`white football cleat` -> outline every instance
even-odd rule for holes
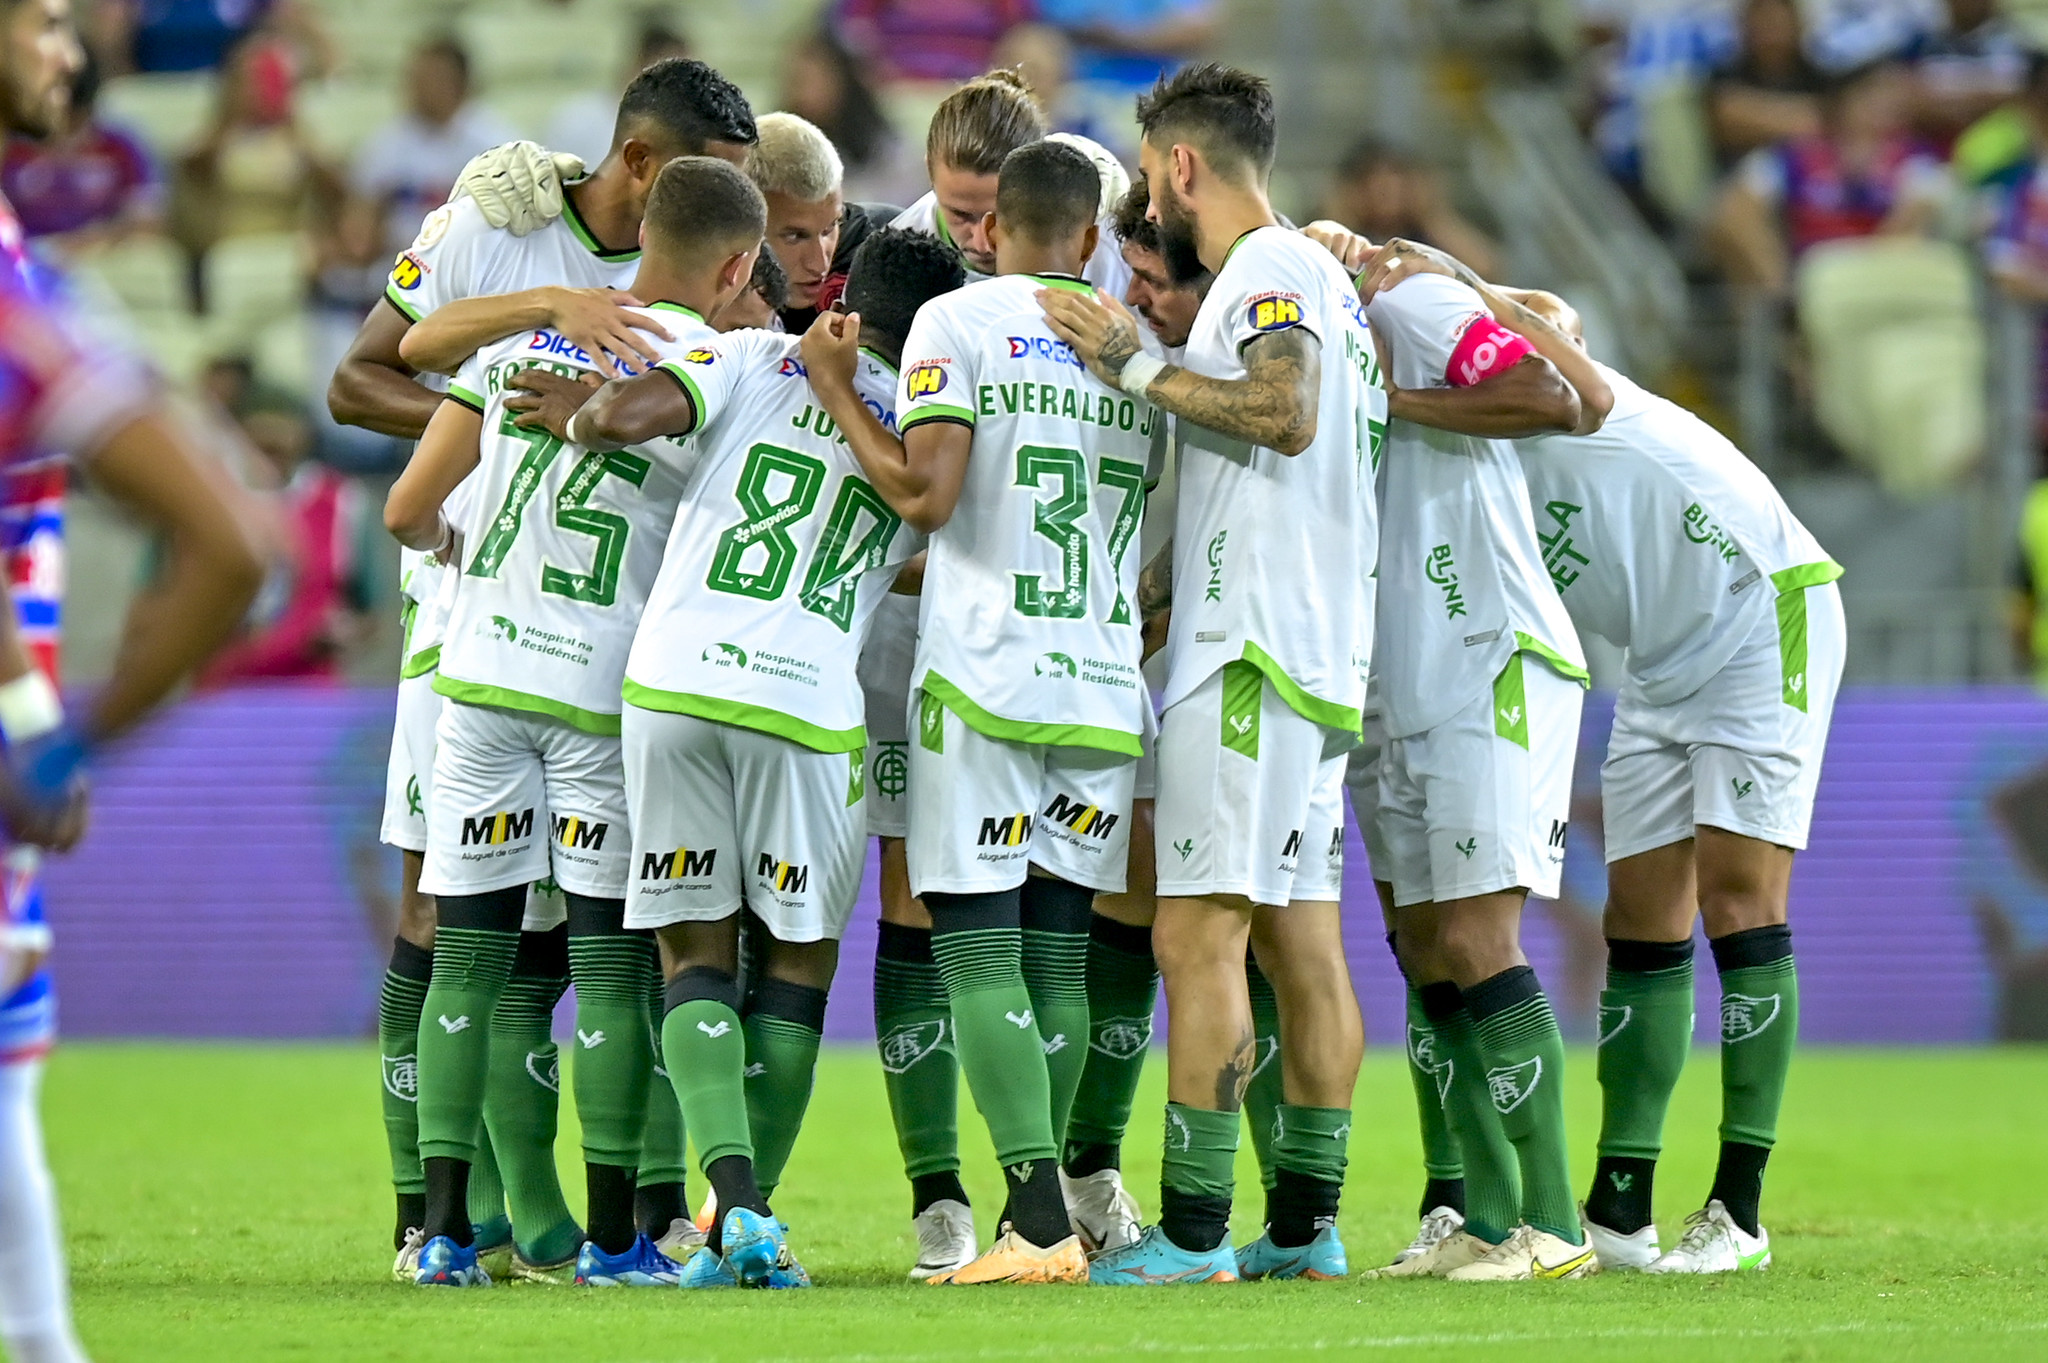
[[[1392,1261],[1392,1265],[1398,1265],[1423,1255],[1453,1234],[1463,1229],[1465,1219],[1462,1213],[1447,1206],[1436,1206],[1423,1216],[1416,1236]]]
[[[1648,1273],[1704,1274],[1766,1270],[1772,1262],[1768,1231],[1759,1225],[1759,1235],[1752,1237],[1733,1221],[1722,1202],[1712,1199],[1705,1208],[1688,1216],[1679,1244],[1646,1267]]]
[[[1593,1222],[1580,1204],[1581,1223],[1594,1250],[1603,1272],[1634,1272],[1647,1270],[1660,1254],[1657,1230],[1653,1222],[1627,1235]]]
[[[1480,1259],[1496,1247],[1461,1228],[1451,1232],[1428,1249],[1412,1257],[1400,1260],[1384,1268],[1370,1271],[1360,1276],[1371,1278],[1443,1277]]]
[[[1444,1275],[1447,1280],[1457,1282],[1482,1282],[1579,1279],[1595,1275],[1601,1268],[1591,1242],[1576,1246],[1549,1232],[1524,1224],[1482,1258]]]
[[[941,1199],[933,1203],[915,1217],[913,1223],[919,1245],[919,1259],[908,1275],[913,1280],[922,1281],[954,1272],[975,1260],[978,1256],[976,1232],[971,1208],[955,1199]]]
[[[416,1281],[421,1250],[425,1243],[426,1237],[422,1228],[410,1227],[405,1230],[403,1242],[397,1252],[392,1269],[393,1280],[405,1283],[412,1283]]]
[[[1118,1168],[1108,1168],[1080,1178],[1070,1178],[1062,1169],[1059,1179],[1069,1215],[1071,1229],[1079,1236],[1086,1251],[1093,1254],[1135,1243],[1142,1232],[1139,1204],[1122,1184]]]
[[[654,1241],[655,1248],[665,1256],[678,1264],[686,1263],[696,1250],[704,1246],[708,1237],[704,1230],[700,1230],[689,1217],[674,1218],[667,1231]]]

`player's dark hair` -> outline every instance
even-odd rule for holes
[[[886,228],[871,234],[854,253],[842,298],[844,310],[861,314],[863,331],[878,333],[899,347],[905,341],[917,310],[930,300],[958,289],[965,284],[965,271],[957,252],[931,235],[902,229]]]
[[[658,174],[648,197],[643,220],[651,244],[666,253],[694,262],[710,255],[724,256],[761,241],[766,227],[766,204],[760,192],[742,171],[721,159],[689,155],[669,161]]]
[[[1147,251],[1158,253],[1161,247],[1157,227],[1148,217],[1150,198],[1149,185],[1141,174],[1134,179],[1126,193],[1111,208],[1112,230],[1121,242],[1129,243]]]
[[[982,175],[999,173],[1006,157],[1019,147],[1043,138],[1048,130],[1042,110],[1025,78],[1013,69],[997,69],[964,84],[945,98],[934,113],[927,130],[927,168],[941,163],[956,170]]]
[[[789,278],[770,249],[763,249],[758,254],[749,285],[763,300],[770,310],[779,312],[787,306],[789,293]]]
[[[628,86],[620,101],[613,139],[615,149],[638,127],[659,128],[684,155],[701,155],[711,141],[752,145],[758,137],[751,105],[738,87],[711,66],[694,58],[668,58],[645,68]]]
[[[1003,230],[1042,245],[1063,241],[1096,220],[1101,191],[1099,174],[1091,158],[1070,144],[1042,139],[1014,150],[1001,164],[995,212]]]
[[[470,81],[470,59],[466,49],[453,35],[439,34],[420,44],[415,50],[415,55],[435,58],[448,62],[455,70],[466,88]]]
[[[1263,174],[1272,166],[1276,140],[1275,117],[1271,88],[1266,79],[1244,70],[1215,63],[1193,64],[1159,80],[1152,90],[1138,97],[1135,114],[1146,139],[1159,148],[1185,142],[1199,148],[1212,163],[1238,163]]]

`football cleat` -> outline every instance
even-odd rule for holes
[[[1496,1247],[1462,1228],[1452,1232],[1425,1251],[1410,1258],[1398,1259],[1389,1266],[1361,1275],[1370,1278],[1440,1278],[1477,1261]]]
[[[1078,1237],[1070,1235],[1047,1249],[1026,1241],[1013,1230],[1006,1230],[985,1253],[961,1268],[928,1278],[929,1284],[969,1286],[996,1283],[1042,1284],[1090,1282],[1090,1263]]]
[[[759,1284],[763,1288],[777,1290],[807,1288],[813,1285],[810,1276],[784,1243],[776,1265]]]
[[[607,1253],[593,1242],[585,1241],[576,1260],[575,1285],[589,1287],[665,1287],[677,1285],[679,1266],[653,1246],[652,1242],[644,1233],[636,1236],[632,1245],[618,1254]]]
[[[579,1265],[579,1255],[571,1254],[558,1261],[545,1263],[529,1260],[515,1247],[509,1271],[510,1280],[549,1286],[564,1286],[573,1284]]]
[[[1308,1245],[1286,1248],[1274,1245],[1269,1232],[1236,1251],[1238,1277],[1245,1280],[1304,1278],[1317,1281],[1340,1279],[1348,1276],[1348,1262],[1344,1246],[1334,1226],[1325,1226]]]
[[[1122,1184],[1119,1169],[1110,1168],[1079,1178],[1071,1178],[1063,1171],[1058,1175],[1069,1215],[1071,1228],[1091,1254],[1134,1243],[1141,1234],[1140,1209],[1135,1199]]]
[[[419,1253],[419,1265],[414,1281],[422,1286],[469,1287],[489,1287],[493,1280],[481,1265],[476,1247],[459,1246],[448,1236],[436,1236],[426,1241]]]
[[[1209,1252],[1190,1252],[1175,1245],[1157,1224],[1145,1230],[1134,1243],[1099,1254],[1088,1266],[1088,1281],[1101,1285],[1159,1285],[1200,1283],[1226,1283],[1239,1281],[1238,1259],[1227,1240]]]
[[[1443,1275],[1447,1280],[1457,1282],[1480,1282],[1581,1279],[1599,1273],[1600,1265],[1591,1242],[1575,1245],[1552,1233],[1525,1224],[1517,1228],[1508,1239],[1477,1260]]]
[[[654,1240],[654,1247],[679,1265],[687,1262],[697,1249],[703,1247],[707,1240],[707,1230],[700,1230],[690,1218],[675,1218],[671,1223],[667,1231]]]
[[[500,1216],[488,1222],[472,1225],[473,1241],[479,1263],[494,1280],[504,1280],[510,1277],[515,1251],[515,1244],[512,1227],[508,1218]]]
[[[752,1287],[761,1285],[772,1270],[776,1268],[787,1249],[784,1227],[775,1217],[736,1207],[725,1214],[721,1230],[722,1255],[726,1265],[742,1286]]]
[[[706,1246],[698,1249],[680,1270],[677,1283],[680,1288],[693,1290],[702,1289],[735,1288],[740,1285],[737,1278],[717,1253]]]
[[[1446,1206],[1436,1206],[1423,1216],[1416,1236],[1407,1247],[1398,1253],[1392,1264],[1398,1265],[1420,1256],[1464,1227],[1463,1213]]]
[[[406,1283],[416,1282],[421,1251],[426,1239],[423,1229],[416,1227],[410,1227],[405,1230],[403,1241],[396,1254],[392,1268],[393,1279]]]
[[[715,1190],[708,1189],[694,1219],[694,1227],[708,1236],[711,1226],[717,1223],[718,1205]]]
[[[1582,1224],[1603,1272],[1624,1272],[1645,1271],[1659,1256],[1658,1235],[1654,1224],[1647,1224],[1629,1235],[1609,1229],[1590,1219],[1582,1203],[1580,1210]]]
[[[919,1246],[919,1258],[908,1276],[913,1280],[926,1280],[964,1267],[977,1257],[977,1239],[972,1209],[965,1204],[953,1199],[941,1199],[932,1203],[914,1218],[913,1223]]]
[[[1759,1235],[1751,1236],[1733,1221],[1721,1200],[1711,1200],[1706,1207],[1688,1216],[1679,1244],[1650,1263],[1644,1271],[1651,1273],[1705,1274],[1767,1270],[1772,1260],[1768,1231],[1759,1225]]]

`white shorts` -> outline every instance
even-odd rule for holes
[[[1379,833],[1380,777],[1385,740],[1384,721],[1376,706],[1370,702],[1363,716],[1363,744],[1349,754],[1344,778],[1354,819],[1366,850],[1371,875],[1377,881],[1389,880],[1392,857]]]
[[[1555,898],[1559,892],[1583,688],[1531,654],[1517,653],[1492,686],[1439,726],[1406,738],[1386,740],[1382,753],[1377,837],[1389,861],[1374,872],[1392,882],[1396,905],[1451,901],[1523,886],[1538,897]]]
[[[1666,706],[1648,705],[1630,680],[1623,683],[1617,697],[1613,732],[1602,772],[1606,858],[1610,863],[1692,837],[1702,824],[1794,849],[1806,847],[1821,763],[1844,660],[1846,631],[1838,588],[1833,583],[1804,589],[1796,605],[1781,597],[1780,612],[1761,622],[1725,667],[1693,694]],[[1804,649],[1797,628],[1783,629],[1780,620],[1804,610]]]
[[[1343,860],[1343,782],[1350,737],[1309,720],[1290,707],[1254,667],[1233,662],[1219,669],[1163,715],[1158,750],[1158,787],[1154,828],[1160,897],[1244,896],[1256,904],[1282,905],[1295,901],[1337,901],[1341,895]]]
[[[864,693],[868,775],[867,820],[869,836],[901,838],[908,834],[909,721],[910,685],[916,650],[920,603],[918,597],[890,592],[878,604],[858,664],[857,675]]]
[[[781,737],[746,728],[626,704],[622,722],[628,798],[634,835],[633,874],[624,921],[630,929],[726,919],[745,903],[779,941],[806,942],[841,938],[857,895],[865,860],[864,753],[823,753]]]
[[[432,689],[433,672],[399,681],[394,725],[387,771],[387,781],[380,841],[407,851],[422,852],[427,848],[427,809],[431,799],[436,728],[445,699]]]
[[[1140,735],[1141,750],[1134,777],[1133,798],[1149,800],[1157,798],[1157,750],[1160,727],[1159,717],[1148,700],[1143,712],[1143,725]]]
[[[591,734],[550,717],[450,701],[437,727],[434,797],[428,808],[429,836],[420,889],[429,894],[474,894],[552,878],[563,890],[598,898],[625,897],[630,838],[619,737]]]
[[[1132,756],[1096,749],[1007,742],[982,735],[941,704],[919,692],[920,734],[910,749],[912,795],[906,858],[913,893],[991,893],[1022,885],[1029,864],[1098,892],[1121,893],[1126,887],[1131,799],[1137,763]]]

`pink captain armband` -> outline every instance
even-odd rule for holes
[[[1453,387],[1471,387],[1509,369],[1536,350],[1525,337],[1503,327],[1486,314],[1479,314],[1466,328],[1447,365],[1446,380]]]

